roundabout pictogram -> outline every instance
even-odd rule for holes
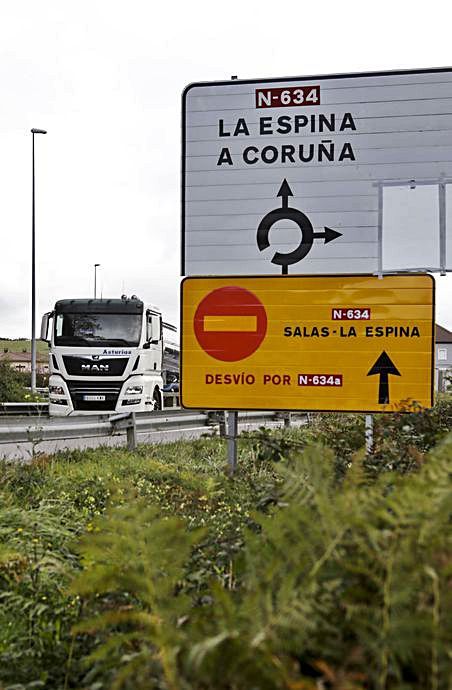
[[[297,224],[301,232],[301,240],[299,244],[293,251],[285,253],[277,251],[271,260],[271,262],[282,267],[282,274],[288,274],[288,266],[297,263],[306,257],[313,245],[314,239],[324,239],[326,244],[340,237],[342,234],[330,228],[325,227],[323,232],[315,232],[311,222],[307,216],[300,210],[289,206],[289,197],[294,195],[286,179],[284,179],[276,196],[283,198],[281,207],[272,210],[264,216],[258,227],[257,234],[257,244],[260,251],[270,247],[269,234],[270,230],[275,223],[282,220],[291,220]]]

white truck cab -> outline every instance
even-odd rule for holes
[[[57,301],[53,312],[46,313],[42,319],[41,338],[49,343],[49,415],[61,416],[98,414],[131,411],[139,412],[162,409],[162,388],[165,383],[163,325],[172,330],[177,330],[168,324],[163,324],[159,308],[147,306],[135,296],[128,298],[123,295],[121,299],[66,299]],[[173,344],[169,349],[172,359],[170,369],[177,371],[177,345]]]

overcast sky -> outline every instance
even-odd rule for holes
[[[47,129],[47,136],[36,136],[37,252],[37,329],[43,312],[51,310],[56,299],[93,295],[94,263],[98,263],[98,295],[118,297],[125,291],[160,306],[167,321],[177,321],[179,305],[180,233],[180,100],[182,88],[190,82],[227,79],[232,75],[249,78],[448,66],[452,63],[450,48],[451,2],[416,3],[403,1],[306,3],[299,0],[276,3],[247,1],[163,3],[138,0],[39,0],[0,3],[0,84],[3,104],[0,110],[0,221],[2,232],[0,311],[0,336],[29,336],[31,327],[31,127]],[[437,322],[452,329],[452,276],[437,279]]]

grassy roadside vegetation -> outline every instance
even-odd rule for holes
[[[44,400],[41,396],[35,394],[31,395],[29,388],[31,384],[31,372],[17,371],[10,366],[10,362],[3,360],[0,363],[0,402],[28,402]],[[0,352],[6,356],[10,360],[14,360],[14,353],[31,352],[31,341],[25,338],[16,339],[0,338]],[[37,339],[36,344],[38,354],[43,354],[48,355],[48,344]],[[48,375],[37,373],[37,387],[44,387],[48,385]]]
[[[38,401],[42,399],[39,395],[31,393],[29,388],[31,383],[30,372],[20,372],[11,367],[9,363],[4,360],[0,362],[0,403],[7,402],[27,402]],[[41,375],[37,375],[37,381],[38,387],[41,385],[47,385],[48,381],[48,377]]]
[[[4,338],[0,338],[0,351],[3,352],[7,350],[12,353],[15,352],[31,352],[31,340],[24,338],[14,339]],[[48,354],[48,347],[47,343],[38,339],[36,343],[37,352],[43,354]]]
[[[368,459],[363,452],[364,421],[361,415],[322,415],[307,428],[243,434],[239,446],[239,471],[233,479],[225,477],[225,442],[217,438],[159,446],[142,446],[135,452],[107,449],[35,457],[29,465],[0,465],[0,688],[11,690],[38,688],[98,690],[120,688],[131,690],[450,690],[452,671],[452,397],[443,397],[432,411],[377,417],[375,453]]]

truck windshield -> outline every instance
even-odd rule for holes
[[[110,313],[106,314],[96,313],[57,313],[55,321],[55,345],[66,346],[114,346],[118,345],[129,346],[138,346],[141,333],[141,316],[137,314],[118,314]]]

